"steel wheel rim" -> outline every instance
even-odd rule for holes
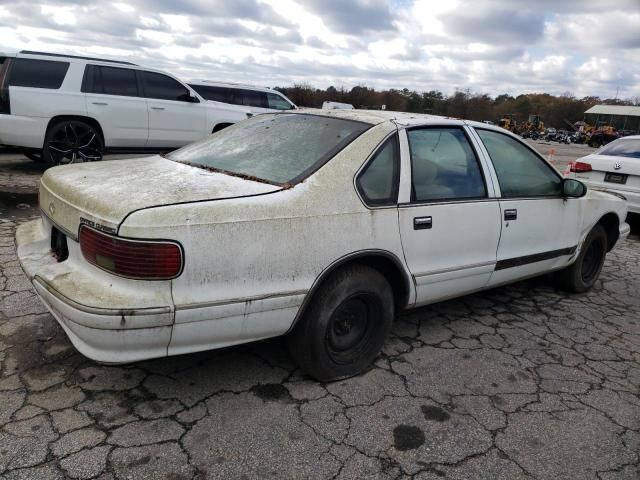
[[[333,361],[339,364],[349,363],[366,349],[372,336],[372,332],[380,314],[382,306],[376,297],[369,293],[360,293],[351,296],[344,300],[334,311],[331,316],[327,327],[326,342],[327,350]]]
[[[97,133],[90,126],[77,122],[68,122],[61,125],[54,130],[48,144],[49,154],[54,163],[58,165],[102,160],[102,151],[100,140]]]

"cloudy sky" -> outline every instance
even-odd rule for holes
[[[640,0],[423,0],[140,0],[122,1],[100,0],[0,0],[0,51],[13,52],[23,49],[105,56],[165,69],[186,79],[204,78],[272,86],[305,82],[318,87],[364,85],[382,88],[438,89],[450,94],[457,88],[492,94],[538,92],[625,98],[640,97]]]

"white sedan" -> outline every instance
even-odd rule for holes
[[[625,137],[615,140],[596,152],[569,163],[565,176],[578,179],[594,189],[602,189],[620,194],[627,200],[629,212],[640,214],[640,135]]]
[[[44,174],[39,192],[42,217],[17,229],[18,257],[35,290],[81,353],[100,362],[121,363],[217,348],[286,334],[291,354],[305,372],[323,381],[351,376],[365,369],[378,354],[397,312],[556,270],[561,286],[578,293],[593,287],[608,251],[629,232],[624,201],[611,194],[589,190],[578,180],[564,178],[529,146],[503,129],[480,123],[389,112],[327,110],[259,115],[165,156],[54,167]]]

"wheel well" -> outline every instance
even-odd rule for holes
[[[404,309],[407,305],[409,301],[409,279],[402,266],[400,261],[392,254],[384,252],[363,252],[346,256],[339,260],[323,271],[310,290],[307,294],[301,307],[289,331],[291,331],[302,316],[309,304],[311,299],[329,276],[329,275],[338,270],[354,264],[364,265],[374,269],[381,273],[388,281],[392,289],[396,311]]]
[[[598,222],[599,225],[602,225],[605,230],[607,237],[607,251],[609,251],[613,248],[619,237],[619,224],[620,222],[618,216],[614,213],[610,212],[603,216]]]
[[[59,115],[51,118],[47,126],[46,130],[47,132],[52,125],[60,121],[73,120],[82,121],[90,125],[95,128],[98,132],[102,140],[102,142],[106,149],[104,134],[102,129],[98,121],[90,117],[81,116],[77,115]]]
[[[212,131],[212,133],[214,133],[223,129],[229,126],[233,125],[233,123],[219,123],[215,125]]]

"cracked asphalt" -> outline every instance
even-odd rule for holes
[[[0,214],[0,478],[12,479],[98,478],[103,479],[354,479],[635,479],[640,479],[640,238],[633,236],[610,253],[596,287],[586,294],[570,295],[554,290],[547,276],[415,310],[398,317],[381,356],[366,374],[324,385],[303,376],[290,359],[281,338],[227,349],[119,366],[100,366],[77,353],[59,326],[38,300],[16,261],[14,235],[16,225],[37,213],[33,207],[12,206]]]

